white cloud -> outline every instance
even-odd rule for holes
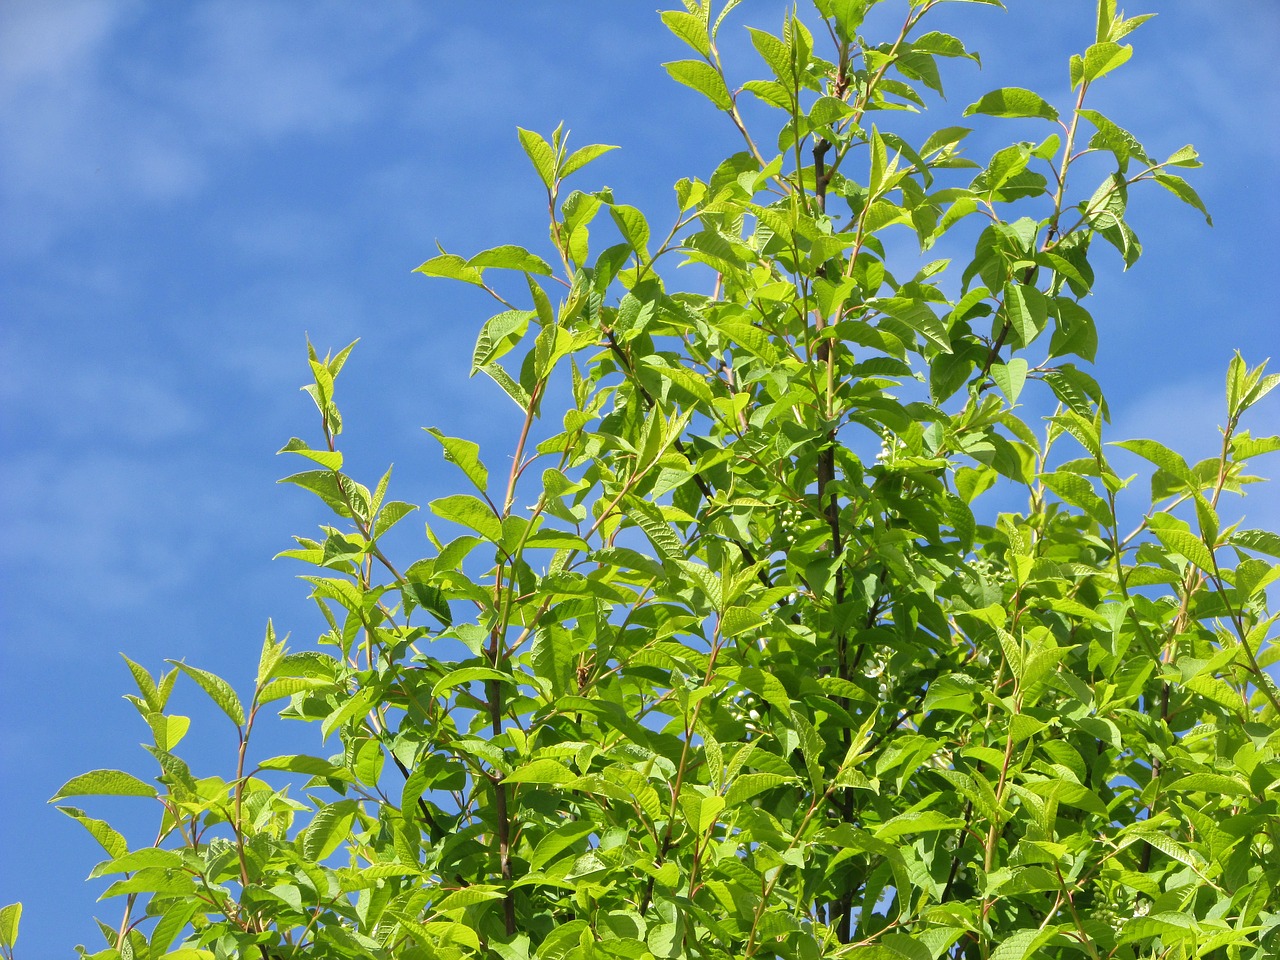
[[[7,337],[4,346],[3,374],[0,378],[0,402],[7,415],[22,423],[24,430],[41,435],[47,441],[70,441],[77,444],[110,442],[114,444],[148,446],[186,437],[201,426],[201,419],[174,388],[166,384],[163,371],[131,369],[118,364],[108,365],[87,354],[57,355],[31,345],[29,340]]]
[[[372,117],[385,93],[371,77],[383,62],[414,38],[420,17],[404,3],[356,7],[324,3],[300,17],[292,4],[206,3],[193,8],[183,33],[196,39],[184,53],[182,65],[160,64],[160,75],[139,71],[140,82],[160,81],[155,93],[176,112],[194,120],[200,138],[214,143],[264,139],[296,134],[323,134]]]
[[[5,485],[12,502],[41,505],[39,510],[24,509],[13,518],[9,533],[24,544],[25,582],[55,575],[82,603],[102,611],[145,607],[147,599],[170,591],[190,578],[200,562],[198,531],[212,512],[229,513],[215,504],[182,502],[192,492],[176,480],[174,465],[160,466],[113,454],[88,454],[79,458],[32,456],[5,468]]]
[[[85,61],[91,59],[127,11],[128,5],[76,0],[58,3],[41,0],[15,0],[0,7],[0,91],[1,103],[16,95],[22,86],[39,82],[65,85]]]
[[[8,211],[0,228],[0,249],[19,257],[41,256],[62,237],[93,226],[105,216],[127,216],[137,204],[161,204],[193,195],[224,174],[246,147],[287,136],[329,134],[378,117],[391,98],[375,77],[379,66],[413,40],[421,18],[406,2],[354,8],[339,4],[312,5],[304,17],[286,3],[213,3],[166,7],[163,15],[145,17],[137,4],[86,3],[79,0],[16,0],[0,8],[0,201]]]

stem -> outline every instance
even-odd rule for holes
[[[519,478],[523,453],[546,381],[542,380],[535,384],[530,394],[530,402],[526,411],[510,470],[501,517],[504,519],[509,516],[514,501],[517,482]]]
[[[1073,156],[1074,144],[1083,103],[1089,84],[1089,80],[1082,80],[1079,89],[1070,124],[1067,129],[1063,152],[1062,168],[1058,177],[1058,186],[1054,200],[1054,213],[1046,234],[1046,245],[1052,242],[1057,235],[1065,195],[1068,172]]]

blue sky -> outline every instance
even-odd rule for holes
[[[671,83],[659,64],[689,53],[661,27],[650,2],[564,0],[502,4],[203,2],[177,4],[98,0],[6,0],[0,9],[0,480],[9,546],[0,559],[0,627],[5,695],[0,711],[0,902],[26,901],[20,954],[41,958],[101,944],[91,919],[100,885],[82,882],[99,853],[89,836],[44,803],[64,780],[91,767],[121,767],[149,775],[142,722],[120,696],[130,689],[119,651],[155,670],[165,657],[182,658],[248,685],[267,617],[304,647],[318,627],[295,567],[269,558],[325,519],[305,494],[274,481],[296,467],[272,455],[292,435],[315,437],[317,424],[303,394],[305,333],[323,350],[363,338],[340,383],[351,472],[370,479],[395,461],[397,497],[420,503],[453,490],[424,425],[479,439],[501,436],[509,402],[486,382],[466,380],[471,341],[489,309],[479,300],[409,272],[441,244],[465,254],[506,242],[544,244],[543,198],[515,139],[515,125],[547,131],[563,118],[576,141],[622,145],[581,178],[664,220],[672,208],[670,185],[682,175],[703,176],[737,144],[727,123],[694,94]],[[1152,436],[1196,458],[1212,454],[1222,413],[1222,373],[1235,347],[1253,363],[1280,352],[1274,278],[1280,13],[1270,0],[1148,0],[1160,16],[1135,34],[1135,60],[1099,83],[1093,104],[1136,133],[1158,157],[1194,141],[1208,165],[1190,175],[1212,211],[1216,228],[1158,188],[1134,191],[1134,222],[1148,252],[1127,275],[1107,253],[1091,304],[1103,340],[1096,372],[1114,407],[1114,437]],[[943,18],[984,56],[984,69],[952,63],[937,127],[988,88],[1021,84],[1067,106],[1066,57],[1091,41],[1093,2],[1012,0],[1010,10],[955,3]],[[196,718],[186,746],[199,775],[230,771],[231,729],[183,688],[174,705]],[[740,80],[759,73],[742,24],[777,29],[781,3],[747,0],[726,27],[725,56]],[[1267,487],[1238,504],[1252,526],[1280,528],[1280,493]],[[141,844],[155,827],[145,806],[86,803],[93,815],[120,815]],[[313,731],[268,725],[260,755],[313,747]],[[1280,433],[1275,396],[1253,418],[1254,433]]]

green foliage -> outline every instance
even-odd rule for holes
[[[13,903],[0,908],[0,955],[11,960],[18,935],[19,923],[22,911],[22,903]]]
[[[1095,41],[1069,65],[1076,101],[1060,106],[1019,87],[987,93],[966,114],[1043,120],[1045,140],[1011,145],[976,163],[960,153],[967,128],[945,128],[912,145],[875,115],[920,107],[942,87],[938,58],[978,59],[959,38],[919,29],[939,0],[914,0],[899,35],[877,40],[860,34],[870,0],[819,0],[811,27],[790,15],[778,33],[751,30],[760,76],[737,87],[726,80],[716,41],[729,9],[690,0],[661,19],[697,57],[665,66],[727,117],[744,145],[705,178],[680,180],[673,214],[643,213],[605,191],[568,190],[564,181],[611,148],[518,132],[550,209],[550,259],[508,243],[467,258],[442,252],[417,270],[487,290],[503,308],[480,327],[473,362],[518,406],[518,443],[509,456],[429,428],[462,492],[430,502],[429,553],[406,562],[383,551],[382,536],[418,507],[388,498],[390,471],[370,489],[344,473],[335,383],[351,350],[309,360],[321,442],[292,439],[283,450],[309,462],[287,481],[313,493],[337,518],[290,549],[328,626],[318,649],[289,653],[268,626],[251,694],[243,700],[224,679],[183,663],[159,678],[130,661],[160,786],[108,769],[73,777],[57,796],[153,796],[160,807],[159,841],[131,849],[109,824],[66,806],[109,855],[93,872],[126,907],[97,957],[625,958],[1192,958],[1255,960],[1276,955],[1280,878],[1275,842],[1280,706],[1265,589],[1280,577],[1280,535],[1223,521],[1224,497],[1255,481],[1245,462],[1280,448],[1280,437],[1252,437],[1239,423],[1280,378],[1232,361],[1220,455],[1195,465],[1153,440],[1110,441],[1103,390],[1085,370],[1099,339],[1086,304],[1097,239],[1134,263],[1142,247],[1125,219],[1130,187],[1153,180],[1203,212],[1198,196],[1168,169],[1198,165],[1190,147],[1157,164],[1133,135],[1085,105],[1088,88],[1131,57],[1121,40],[1142,22],[1099,0]],[[197,776],[175,752],[189,723],[165,710],[179,673],[195,683],[234,724],[239,750],[230,777]],[[251,732],[267,704],[287,718],[314,722],[331,755],[254,758]],[[886,255],[889,232],[911,235],[922,253],[974,224],[970,262],[914,266]],[[1132,516],[1111,452],[1118,446],[1152,464],[1150,507]],[[1078,197],[1069,175],[1084,154],[1108,154],[1115,170]],[[775,131],[750,131],[738,106],[749,95],[774,109]],[[676,290],[668,280],[680,265],[700,266],[704,292]],[[0,910],[0,945],[16,938],[17,906]],[[992,490],[1025,494],[1025,510],[1000,512]],[[1019,400],[1052,412],[1028,423]],[[511,469],[492,478],[481,456]]]

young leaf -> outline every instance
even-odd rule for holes
[[[1119,44],[1109,41],[1092,44],[1087,50],[1083,58],[1083,78],[1088,81],[1094,81],[1127,61],[1132,55],[1132,46]]]
[[[127,842],[123,836],[105,821],[91,818],[86,815],[84,811],[74,807],[64,806],[56,809],[80,823],[103,848],[112,859],[119,858],[128,852]]]
[[[719,109],[727,111],[732,109],[733,101],[725,82],[715,68],[703,61],[683,60],[663,64],[668,73],[678,82],[703,94]]]
[[[1164,187],[1184,202],[1194,207],[1204,215],[1208,225],[1212,226],[1212,219],[1197,192],[1183,178],[1173,174],[1163,173],[1157,173],[1153,175],[1157,183]]]
[[[1010,359],[1007,364],[993,364],[990,373],[992,379],[1011,404],[1015,404],[1021,392],[1026,380],[1028,365],[1024,358],[1016,357]]]
[[[650,260],[647,247],[650,233],[649,227],[643,214],[637,208],[620,204],[610,206],[610,212],[624,238],[643,262]]]
[[[581,169],[591,162],[609,152],[619,148],[615,145],[592,144],[580,148],[569,154],[562,167],[560,175],[564,178]],[[551,274],[549,268],[546,273]]]
[[[19,923],[22,912],[22,904],[18,902],[0,907],[0,945],[12,951],[18,939]]]
[[[664,11],[660,15],[662,21],[674,35],[686,43],[703,57],[709,57],[711,50],[707,20],[701,15],[685,11]]]
[[[968,116],[979,114],[1008,118],[1035,117],[1051,120],[1058,120],[1058,113],[1056,109],[1036,93],[1022,88],[1008,87],[989,92],[974,103],[965,108],[963,115]]]
[[[50,801],[75,796],[130,796],[153,797],[157,795],[155,788],[126,772],[108,769],[99,769],[74,777],[59,788]]]
[[[1038,336],[1045,326],[1048,316],[1048,304],[1044,296],[1036,287],[1025,284],[1010,282],[1005,285],[1005,307],[1010,325],[1016,337],[1015,344],[1019,347],[1029,346]]]
[[[444,450],[445,459],[457,465],[477,489],[482,493],[487,492],[488,478],[488,471],[479,458],[479,445],[473,441],[445,436],[440,430],[434,427],[423,428],[441,443]]]
[[[1113,442],[1109,445],[1118,446],[1137,454],[1168,473],[1190,485],[1194,482],[1191,469],[1180,455],[1156,441],[1147,439],[1130,440]]]
[[[428,276],[452,279],[479,286],[483,284],[481,272],[473,266],[469,266],[465,258],[452,254],[442,254],[423,263],[415,268],[413,272],[418,272]]]
[[[193,679],[205,692],[228,716],[237,726],[242,726],[245,721],[244,709],[230,684],[213,673],[190,666],[181,661],[169,660],[171,664]]]
[[[532,131],[517,128],[519,140],[535,169],[539,177],[547,188],[551,189],[557,178],[556,173],[556,155],[553,149],[542,136]]]
[[[1155,528],[1153,532],[1166,548],[1181,555],[1205,572],[1212,573],[1217,569],[1211,552],[1198,537],[1184,530]]]
[[[552,272],[551,267],[541,258],[531,253],[522,247],[508,244],[482,251],[469,259],[466,263],[466,267],[478,270],[486,268],[511,269],[533,274],[550,276]]]
[[[467,495],[453,495],[433,501],[429,504],[432,512],[443,519],[466,526],[492,542],[497,543],[502,541],[502,529],[500,520],[491,507],[475,497]]]

